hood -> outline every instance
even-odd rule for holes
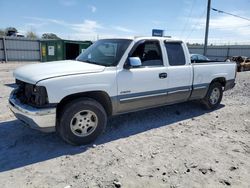
[[[42,80],[56,77],[65,76],[76,74],[79,74],[94,73],[103,71],[105,68],[105,66],[96,65],[78,61],[69,60],[65,60],[63,61],[58,61],[43,63],[28,65],[19,68],[14,71],[14,77],[19,80],[32,84],[36,84],[38,81]]]

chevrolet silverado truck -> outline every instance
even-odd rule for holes
[[[106,126],[108,117],[116,115],[160,106],[173,104],[193,100],[199,100],[209,109],[215,109],[220,103],[223,95],[223,91],[233,88],[235,84],[236,70],[236,64],[231,62],[195,63],[191,64],[190,55],[187,46],[182,41],[170,39],[162,37],[141,37],[130,39],[103,39],[96,42],[77,57],[76,60],[69,60],[35,64],[23,66],[14,71],[14,76],[18,87],[11,92],[9,99],[10,109],[19,120],[33,128],[48,132],[53,131],[57,131],[63,140],[71,144],[78,145],[90,143],[96,139],[104,130]]]

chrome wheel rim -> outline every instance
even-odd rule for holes
[[[220,95],[220,90],[218,88],[214,88],[211,93],[210,98],[210,103],[214,105],[215,104],[219,101]]]
[[[81,137],[85,137],[89,135],[94,132],[98,124],[98,120],[97,115],[92,111],[88,110],[84,110],[75,114],[72,119],[70,123],[70,127],[72,132],[77,136]]]

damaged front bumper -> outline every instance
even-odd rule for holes
[[[56,119],[56,109],[55,107],[51,108],[35,108],[31,106],[24,104],[23,104],[14,96],[15,90],[10,94],[9,101],[9,106],[11,111],[13,112],[17,119],[18,119],[22,122],[27,125],[31,128],[39,130],[43,132],[53,132],[55,131]]]

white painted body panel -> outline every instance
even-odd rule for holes
[[[105,67],[103,66],[96,65],[77,61],[69,60],[66,60],[62,61],[58,61],[52,62],[27,65],[19,68],[14,71],[14,77],[17,79],[24,81],[28,83],[35,84],[39,81],[45,79],[47,79],[55,77],[59,77],[77,74],[83,74],[95,72],[99,72],[103,71]],[[64,80],[64,78],[61,79]]]
[[[49,101],[51,103],[58,103],[65,97],[69,95],[78,93],[94,91],[103,91],[107,93],[110,97],[118,95],[117,94],[116,71],[116,67],[108,67],[102,72],[83,74],[70,75],[70,76],[57,77],[40,81],[37,85],[41,86],[45,86],[47,90]]]
[[[193,75],[191,74],[193,73],[192,66],[188,65],[183,65],[185,66],[172,67],[168,67],[167,73],[168,73],[168,79],[167,85],[168,83],[168,88],[174,88],[186,86],[191,86],[192,84]]]
[[[144,92],[158,90],[166,89],[167,87],[167,79],[159,79],[159,74],[162,73],[167,72],[167,68],[163,66],[161,67],[153,67],[137,68],[128,70],[124,69],[118,71],[117,77],[118,89],[118,95],[121,95],[129,91],[130,94]]]
[[[201,63],[193,64],[194,78],[193,86],[194,85],[203,84],[207,84],[211,83],[211,81],[217,78],[224,78],[227,80],[231,80],[235,78],[235,73],[236,65],[235,63],[227,62],[212,62],[210,63]]]

